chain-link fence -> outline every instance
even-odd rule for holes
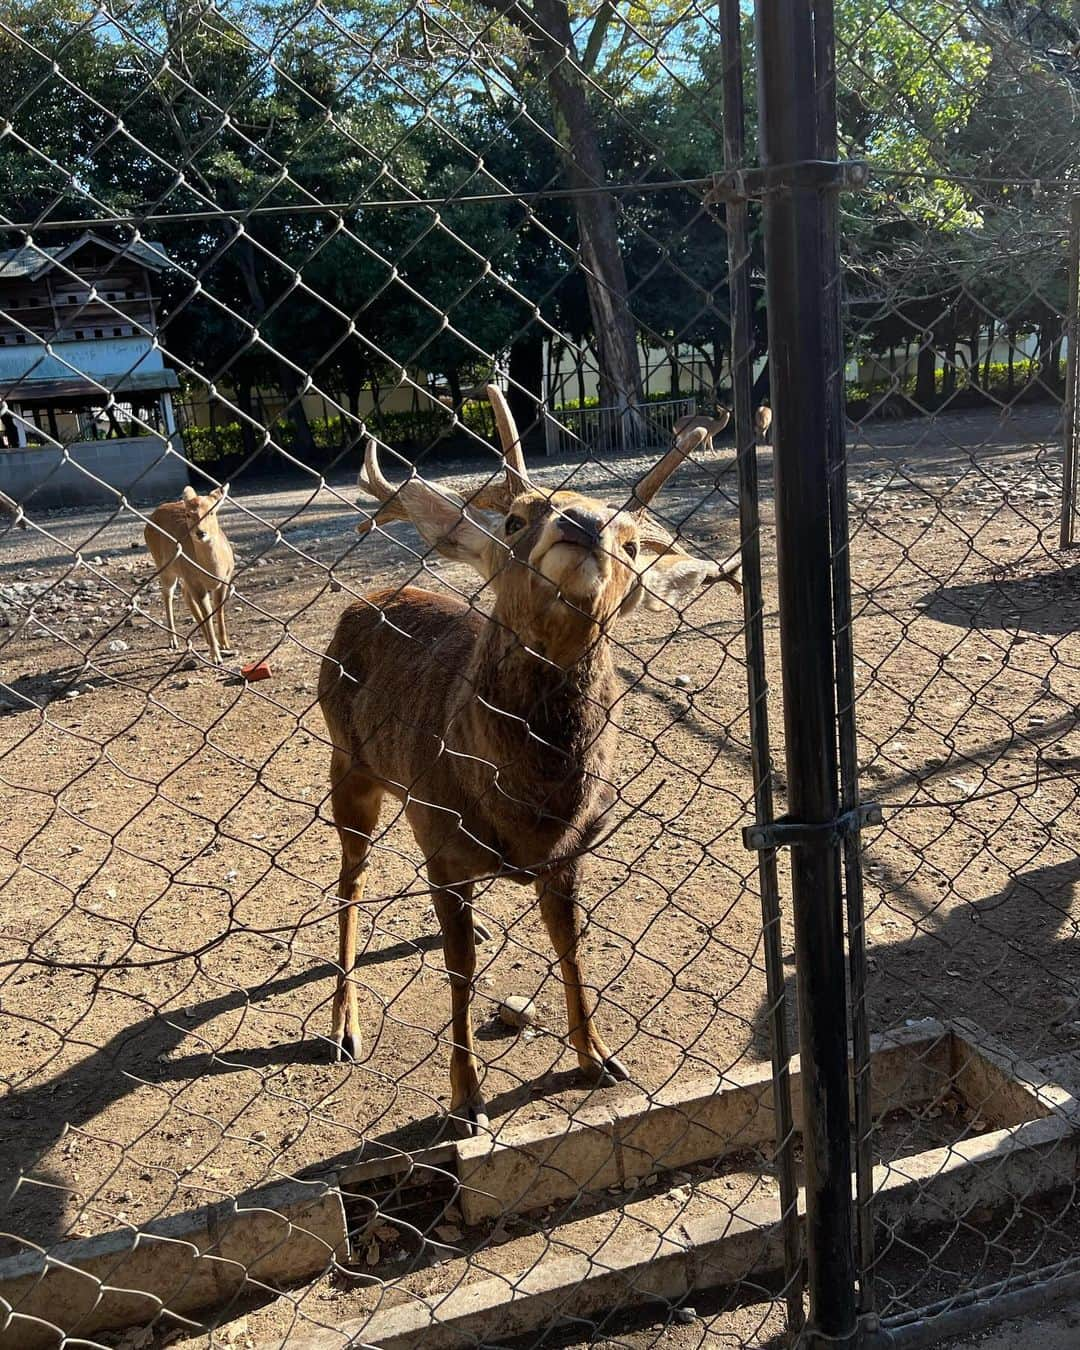
[[[1074,1292],[1077,1038],[1072,563],[1077,453],[1077,18],[1066,5],[848,0],[821,6],[488,4],[33,3],[0,6],[0,491],[0,633],[5,1082],[0,1284],[4,1345],[653,1343],[922,1345]]]

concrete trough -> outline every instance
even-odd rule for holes
[[[312,1279],[345,1255],[347,1247],[344,1207],[334,1178],[310,1183],[284,1183],[146,1225],[137,1231],[120,1231],[62,1244],[45,1253],[34,1249],[0,1262],[0,1347],[22,1350],[62,1344],[63,1337],[80,1338],[101,1331],[148,1323],[164,1308],[174,1317],[224,1303],[238,1294]]]
[[[548,1120],[415,1155],[377,1157],[315,1181],[285,1184],[130,1231],[74,1242],[0,1261],[0,1347],[58,1346],[60,1328],[69,1338],[149,1322],[164,1308],[175,1318],[221,1306],[239,1294],[310,1281],[348,1253],[342,1189],[401,1174],[426,1173],[460,1183],[457,1200],[470,1225],[523,1212],[594,1189],[634,1186],[641,1178],[713,1160],[773,1140],[772,1083],[768,1069],[752,1069],[717,1080],[701,1081],[653,1095],[628,1094],[560,1121]],[[981,1134],[876,1166],[874,1219],[897,1235],[1072,1183],[1080,1169],[1080,1111],[1073,1096],[968,1022],[925,1021],[874,1038],[870,1052],[873,1113],[929,1105],[953,1093],[989,1127]],[[765,1279],[783,1267],[783,1238],[778,1198],[756,1193],[741,1203],[628,1241],[618,1230],[598,1247],[533,1263],[517,1277],[502,1274],[426,1300],[416,1296],[334,1328],[290,1336],[298,1350],[338,1350],[363,1343],[387,1350],[443,1350],[522,1335],[574,1318],[590,1319],[616,1307],[683,1298],[694,1290]],[[801,1115],[798,1060],[790,1072],[796,1119]]]
[[[1080,1109],[1075,1098],[966,1020],[945,1025],[928,1021],[873,1039],[871,1062],[874,1113],[928,1104],[953,1091],[991,1127],[985,1133],[874,1167],[874,1220],[897,1237],[984,1207],[991,1208],[1073,1183],[1080,1167]],[[359,1319],[293,1339],[298,1350],[339,1350],[363,1344],[386,1350],[453,1350],[525,1335],[578,1319],[598,1321],[606,1312],[662,1300],[673,1304],[697,1290],[763,1281],[783,1268],[783,1233],[777,1198],[756,1196],[729,1210],[630,1240],[610,1240],[596,1251],[543,1260],[514,1278],[507,1274],[461,1287],[430,1302],[415,1298]],[[530,1207],[538,1196],[572,1195],[571,1185],[619,1177],[623,1182],[664,1167],[689,1165],[753,1143],[771,1142],[771,1087],[764,1074],[749,1073],[725,1082],[710,1104],[694,1089],[678,1100],[659,1100],[654,1127],[640,1102],[630,1099],[571,1123],[556,1135],[531,1127],[493,1139],[460,1144],[459,1166],[474,1197],[467,1212],[488,1217]],[[793,1063],[793,1093],[798,1118],[798,1063]],[[805,1218],[805,1195],[799,1191],[799,1218]]]
[[[767,1064],[716,1077],[681,1083],[656,1093],[618,1096],[581,1110],[563,1122],[541,1121],[462,1141],[458,1146],[457,1174],[461,1189],[459,1200],[466,1222],[473,1223],[537,1209],[583,1192],[628,1185],[655,1172],[678,1169],[772,1142],[775,1135],[772,1074]],[[872,1108],[875,1116],[934,1100],[950,1088],[953,1052],[951,1035],[939,1021],[927,1020],[872,1038]],[[801,1118],[801,1070],[797,1055],[791,1063],[791,1094],[795,1120]]]

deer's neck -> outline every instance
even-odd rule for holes
[[[557,664],[548,654],[527,648],[513,632],[496,621],[486,624],[475,653],[472,685],[477,696],[470,703],[469,715],[475,720],[476,742],[485,746],[484,757],[498,768],[498,779],[506,794],[544,815],[567,822],[586,823],[608,780],[612,754],[609,710],[619,690],[608,641],[595,627],[571,665]]]

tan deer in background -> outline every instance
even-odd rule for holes
[[[773,415],[770,405],[764,402],[757,409],[755,415],[755,442],[760,445],[769,444],[769,440]]]
[[[704,585],[722,578],[740,590],[737,561],[723,566],[689,556],[645,511],[651,499],[688,455],[709,442],[708,425],[677,432],[674,448],[640,480],[622,510],[569,490],[546,494],[529,481],[516,429],[501,391],[489,387],[504,452],[505,482],[464,498],[414,475],[395,488],[380,471],[374,442],[368,442],[362,488],[379,500],[378,520],[408,519],[438,553],[474,568],[488,583],[494,601],[490,617],[454,596],[408,587],[377,591],[345,609],[322,663],[318,696],[332,738],[332,812],[341,839],[339,967],[331,1030],[339,1056],[357,1057],[360,1040],[354,970],[358,917],[383,795],[399,799],[424,858],[444,942],[452,1005],[451,1110],[473,1132],[487,1125],[469,1010],[477,956],[473,900],[476,881],[496,875],[535,888],[542,917],[561,967],[571,1040],[582,1071],[601,1084],[627,1077],[594,1025],[579,949],[582,862],[615,801],[616,733],[608,715],[620,691],[608,635],[638,605],[678,615],[678,607]]]
[[[234,573],[234,554],[219,521],[219,510],[227,492],[227,485],[203,496],[187,485],[180,500],[163,504],[152,513],[144,532],[144,537],[158,571],[172,650],[179,647],[174,610],[175,591],[179,584],[189,609],[209,648],[211,659],[215,664],[220,663],[223,651],[230,651],[225,618],[225,606]]]

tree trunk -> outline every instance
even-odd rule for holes
[[[677,399],[681,397],[681,386],[680,382],[681,372],[677,346],[669,348],[669,367],[670,371],[669,390],[672,399]]]
[[[279,382],[289,408],[288,416],[294,428],[294,448],[301,458],[314,459],[316,449],[314,439],[302,401],[298,376],[289,364],[283,360],[278,360]],[[248,294],[252,313],[250,317],[256,324],[265,311],[266,305],[256,267],[253,247],[249,239],[241,239],[234,246],[235,258]]]
[[[585,371],[585,355],[583,347],[577,347],[575,355],[575,371],[578,390],[578,400],[579,408],[583,410],[586,402]]]
[[[1055,393],[1063,393],[1063,384],[1061,376],[1061,362],[1063,346],[1063,336],[1057,332],[1051,348],[1051,361],[1048,384]]]
[[[535,444],[542,453],[543,427],[540,412],[544,397],[544,357],[542,332],[534,325],[511,345],[509,357],[509,378],[508,401],[521,435],[523,448],[527,449]]]
[[[1038,354],[1039,379],[1047,392],[1053,390],[1053,354],[1055,331],[1056,324],[1051,316],[1047,315],[1040,324],[1039,331]]]
[[[944,347],[943,400],[947,400],[953,396],[956,390],[957,376],[957,344],[955,327],[950,326],[947,332]]]
[[[641,411],[641,378],[634,320],[629,306],[628,287],[618,234],[616,202],[612,196],[587,191],[607,181],[596,124],[587,98],[585,81],[580,71],[566,0],[534,0],[534,11],[542,31],[537,31],[519,6],[508,15],[524,26],[531,41],[540,46],[546,55],[546,77],[556,132],[561,148],[569,186],[581,193],[574,198],[579,238],[579,248],[598,356],[600,406],[615,408],[613,431],[622,445],[629,447],[641,444],[645,427]]]
[[[714,406],[718,404],[725,349],[724,345],[718,339],[714,339],[712,346],[712,360],[710,364],[712,379],[712,391],[711,404]]]
[[[929,340],[930,334],[925,334],[917,356],[915,392],[914,396],[916,404],[922,409],[928,411],[933,408],[936,393],[935,384],[936,352]]]
[[[1016,334],[1015,330],[1010,329],[1007,334],[1008,349],[1007,364],[1007,397],[1011,400],[1015,391],[1015,354]]]
[[[453,409],[455,414],[460,416],[464,401],[459,369],[455,365],[447,368],[446,377],[450,392]]]
[[[996,323],[992,321],[989,327],[987,347],[983,365],[983,387],[988,390],[990,386],[993,350],[997,335],[997,328]]]
[[[969,387],[973,389],[977,388],[979,383],[979,372],[981,328],[977,325],[972,329],[969,340],[970,359],[968,365],[968,379]]]
[[[252,390],[251,383],[246,380],[236,379],[235,384],[236,401],[240,410],[245,416],[240,419],[241,435],[242,446],[245,457],[251,457],[256,450],[254,431],[251,420],[254,416],[252,402]]]
[[[752,397],[755,407],[766,401],[772,402],[770,370],[770,363],[767,355],[762,369],[753,384]]]

